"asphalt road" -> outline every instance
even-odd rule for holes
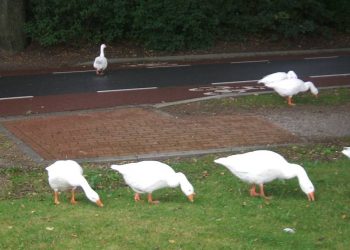
[[[43,100],[44,97],[47,102],[59,102],[58,96],[69,96],[77,101],[68,103],[60,110],[58,108],[50,111],[59,111],[70,110],[128,104],[165,102],[184,98],[198,97],[203,94],[190,95],[186,92],[194,88],[220,86],[256,85],[256,81],[266,75],[274,72],[294,70],[301,79],[315,81],[316,85],[324,79],[335,84],[341,78],[350,77],[350,55],[332,55],[328,56],[269,59],[264,59],[224,62],[189,64],[185,63],[177,64],[156,64],[134,65],[109,71],[103,76],[96,76],[93,70],[78,71],[56,72],[34,75],[0,76],[0,114],[14,114],[19,112],[8,113],[3,111],[14,105],[24,105],[19,113],[23,114],[26,110],[36,112],[51,112],[44,107],[51,106],[39,101],[40,110],[33,108],[33,99]],[[82,96],[88,96],[84,103],[98,102],[106,94],[106,99],[111,98],[111,93],[117,94],[120,101],[102,105],[76,105]],[[31,100],[29,107],[24,100]],[[92,100],[97,94],[100,99]],[[21,99],[23,104],[14,102]]]

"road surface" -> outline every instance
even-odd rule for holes
[[[133,65],[108,71],[104,76],[97,76],[93,70],[76,70],[52,72],[34,75],[0,76],[0,116],[64,111],[95,108],[101,108],[121,105],[148,104],[173,101],[231,92],[266,91],[263,87],[257,84],[257,80],[268,74],[280,71],[294,70],[301,79],[313,81],[319,87],[325,86],[350,84],[350,55],[330,55],[322,56],[290,58],[262,58],[242,61],[236,60],[221,62],[188,64],[190,63],[168,63]]]

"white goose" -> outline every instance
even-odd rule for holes
[[[293,71],[288,71],[287,73],[283,72],[278,72],[270,74],[264,77],[260,80],[257,82],[263,84],[267,87],[269,87],[269,84],[281,81],[287,79],[296,79],[298,78],[295,72]]]
[[[350,147],[344,147],[343,151],[342,152],[343,154],[349,158],[350,158]]]
[[[181,190],[188,198],[193,203],[195,193],[193,187],[184,174],[180,172],[176,173],[170,166],[161,162],[155,161],[140,161],[142,162],[123,164],[125,165],[112,165],[111,168],[119,172],[123,177],[127,185],[132,188],[135,192],[134,200],[139,202],[140,198],[140,193],[148,193],[148,202],[155,204],[160,201],[153,201],[152,196],[152,192],[159,189],[169,187],[174,188],[180,185]]]
[[[318,94],[318,90],[312,82],[308,81],[309,82],[304,82],[303,80],[297,79],[286,79],[278,82],[270,83],[268,87],[273,88],[280,96],[285,97],[287,98],[288,104],[289,106],[295,105],[292,101],[292,97],[297,94],[301,92],[304,92],[310,90],[312,94],[314,94],[317,98]]]
[[[96,70],[96,74],[98,75],[102,75],[104,74],[104,70],[106,69],[108,64],[107,59],[104,54],[104,50],[106,47],[105,43],[104,45],[103,43],[100,48],[100,54],[97,58],[96,56],[93,66]]]
[[[259,150],[255,151],[234,155],[214,160],[215,163],[223,165],[227,168],[236,176],[243,181],[252,184],[250,191],[250,196],[261,196],[266,198],[264,191],[264,184],[272,181],[276,179],[290,179],[296,177],[298,178],[299,184],[302,190],[307,196],[310,201],[314,201],[314,187],[303,167],[299,165],[289,163],[280,155],[272,151],[264,150]],[[260,193],[256,193],[256,185],[260,185]]]
[[[89,200],[95,203],[100,207],[104,207],[98,195],[90,186],[83,175],[83,170],[80,165],[76,162],[71,160],[60,160],[47,167],[46,169],[48,172],[48,179],[50,187],[54,190],[54,202],[57,206],[59,203],[59,191],[71,190],[71,203],[76,205],[75,194],[75,189],[80,186]]]

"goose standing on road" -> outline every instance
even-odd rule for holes
[[[103,205],[98,194],[92,189],[83,175],[83,170],[80,165],[76,162],[71,160],[60,160],[47,167],[46,169],[48,173],[48,179],[50,187],[54,190],[54,202],[57,206],[59,203],[59,192],[62,191],[71,190],[71,199],[70,201],[73,205],[76,204],[75,195],[75,191],[77,187],[81,187],[89,200],[95,203],[100,207],[103,207]]]
[[[102,44],[100,48],[100,54],[97,58],[96,56],[93,66],[96,70],[96,74],[99,75],[103,75],[105,70],[106,70],[108,63],[104,53],[104,48],[105,50],[106,46],[105,44]]]
[[[302,190],[307,196],[309,201],[314,201],[314,187],[303,167],[299,165],[290,163],[287,162],[284,157],[272,151],[264,150],[258,150],[246,153],[238,154],[214,160],[215,163],[222,165],[227,168],[236,176],[243,181],[252,184],[250,191],[250,196],[259,196],[267,198],[264,191],[264,184],[272,181],[276,179],[290,179],[296,177],[298,178],[299,184]],[[260,189],[260,193],[256,193],[256,185],[259,185]]]
[[[136,201],[140,201],[140,193],[148,193],[148,202],[154,204],[160,203],[158,201],[153,201],[152,196],[152,192],[159,189],[168,187],[173,188],[180,186],[181,190],[188,198],[192,203],[194,199],[194,188],[183,173],[179,172],[176,173],[170,166],[161,162],[157,161],[140,161],[142,162],[124,164],[122,165],[112,165],[111,168],[119,172],[123,177],[127,185],[132,188],[135,192],[134,199]]]

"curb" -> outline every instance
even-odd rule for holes
[[[278,56],[289,56],[312,55],[317,54],[340,53],[350,53],[350,48],[340,48],[336,49],[326,49],[304,50],[298,50],[276,51],[252,52],[225,53],[193,55],[165,56],[154,57],[120,58],[114,58],[108,59],[108,63],[132,63],[155,62],[164,62],[187,61],[214,60],[230,59],[237,58],[255,57]],[[76,64],[76,66],[84,66],[91,65],[92,61],[85,62]]]

